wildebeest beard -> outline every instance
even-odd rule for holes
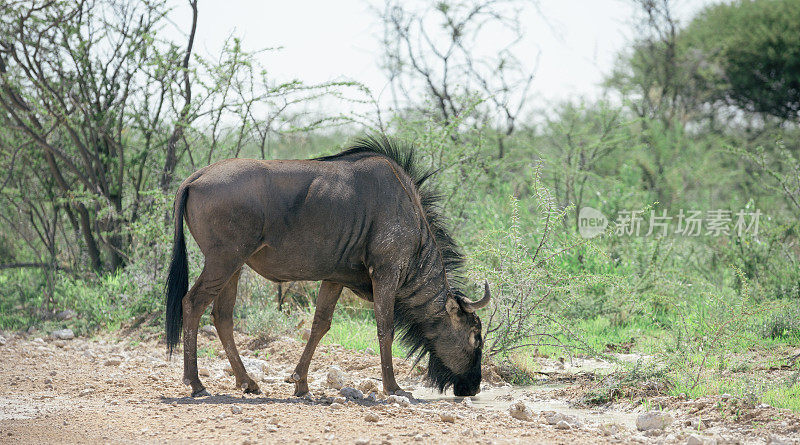
[[[459,375],[452,372],[433,351],[429,351],[429,362],[427,374],[427,381],[442,392],[452,385],[455,396],[470,396],[474,395],[478,392],[481,379],[481,348],[475,349],[467,373]]]
[[[441,311],[433,316],[428,315],[424,307],[408,307],[399,300],[395,308],[395,326],[402,334],[398,337],[409,349],[408,357],[416,356],[415,365],[424,358],[427,353],[429,360],[426,380],[441,393],[452,385],[455,396],[472,396],[478,392],[481,379],[481,348],[476,348],[473,352],[467,372],[462,374],[457,374],[447,367],[438,355],[433,346],[434,339],[430,338],[425,334],[436,332],[437,325],[441,323],[443,317],[447,316],[444,306],[439,300],[445,298],[446,293],[442,293],[429,304],[441,304]]]

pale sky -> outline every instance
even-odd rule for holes
[[[364,83],[376,94],[384,92],[380,99],[388,101],[387,81],[379,67],[381,25],[371,7],[382,7],[383,1],[355,0],[313,1],[302,0],[284,1],[231,0],[227,1],[200,1],[196,51],[215,58],[222,43],[231,33],[241,37],[245,48],[250,50],[281,46],[282,50],[265,54],[261,59],[274,76],[281,80],[296,78],[309,83],[350,79]],[[579,96],[592,97],[598,95],[603,75],[611,71],[617,53],[629,44],[634,34],[633,25],[634,10],[629,0],[595,0],[591,1],[541,0],[538,4],[541,15],[532,12],[526,22],[527,38],[517,57],[533,63],[538,55],[538,68],[531,93],[537,108]],[[702,6],[711,2],[707,0],[683,0],[676,3],[676,13],[684,23]],[[171,18],[180,26],[185,26],[190,16],[189,7],[177,0]]]

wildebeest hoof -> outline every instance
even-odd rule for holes
[[[286,377],[284,381],[287,383],[296,383],[300,381],[301,379],[299,374],[295,372],[290,375]]]
[[[309,395],[309,391],[307,387],[305,388],[296,388],[293,394],[296,397],[305,397]]]
[[[202,397],[208,397],[212,395],[204,388],[199,389],[201,390],[193,391],[191,395],[193,398]]]
[[[388,395],[393,395],[407,397],[410,401],[414,398],[412,393],[401,389],[396,389],[398,390],[392,390],[388,391]]]
[[[260,388],[258,386],[255,382],[251,380],[252,381],[241,383],[240,387],[244,392],[246,394],[253,394],[257,395],[261,394]]]

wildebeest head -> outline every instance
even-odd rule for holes
[[[481,322],[475,311],[489,304],[490,296],[489,285],[485,282],[484,297],[476,302],[469,301],[460,291],[451,290],[447,292],[445,304],[445,315],[432,333],[428,352],[429,356],[428,380],[442,392],[452,384],[455,396],[471,396],[480,392],[481,372],[481,359],[483,340],[481,334]]]

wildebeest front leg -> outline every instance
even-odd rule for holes
[[[233,335],[233,311],[236,299],[238,285],[241,269],[239,269],[233,276],[214,302],[212,313],[214,323],[220,340],[231,365],[236,381],[236,386],[242,389],[246,393],[257,394],[261,393],[259,388],[255,381],[248,375],[238,352]]]
[[[394,304],[396,289],[397,277],[392,274],[383,274],[377,273],[372,277],[373,285],[373,291],[374,309],[380,353],[382,380],[385,394],[411,395],[399,387],[395,379],[392,360],[392,348],[394,329]]]
[[[321,285],[317,300],[315,312],[310,335],[301,357],[292,375],[287,378],[286,381],[295,383],[295,396],[302,396],[308,393],[307,375],[311,359],[320,340],[330,328],[334,309],[337,302],[342,291],[343,286],[332,282],[323,281]]]

